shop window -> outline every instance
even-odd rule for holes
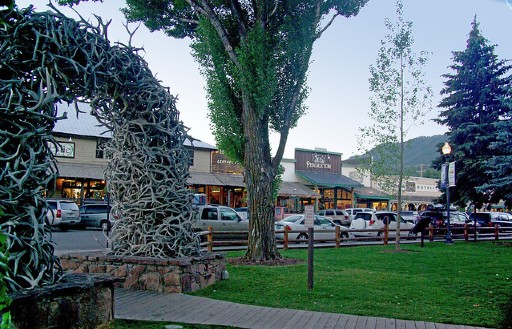
[[[190,149],[188,149],[189,157],[189,166],[193,166],[194,164],[194,150]]]
[[[103,159],[104,158],[105,148],[106,141],[101,139],[98,139],[96,142],[96,158],[101,159]]]

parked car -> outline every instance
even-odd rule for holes
[[[469,221],[474,222],[476,221],[476,223],[483,227],[492,227],[494,226],[493,221],[496,220],[496,221],[503,217],[503,213],[499,212],[474,212],[476,213],[471,213],[469,217]]]
[[[318,211],[317,215],[322,216],[328,218],[336,224],[346,226],[350,226],[351,219],[349,215],[346,211],[339,209],[324,209],[326,210],[322,210]]]
[[[498,227],[503,228],[507,228],[512,229],[512,215],[507,213],[499,213],[501,214],[491,220],[493,225],[498,225]]]
[[[76,227],[80,225],[79,207],[74,201],[68,200],[48,199],[47,202],[50,208],[47,212],[46,219],[46,224],[54,227],[58,227],[62,231],[67,231],[71,227]]]
[[[398,219],[398,215],[394,212],[381,211],[373,213],[363,212],[356,214],[355,218],[352,221],[350,228],[352,230],[382,230],[387,223],[388,227],[388,233],[390,237],[396,236],[396,231]],[[415,236],[415,234],[411,232],[414,226],[412,223],[407,222],[402,219],[400,223],[400,229],[405,231],[400,231],[400,236],[409,237]],[[361,232],[349,232],[354,236],[368,237],[379,236],[384,232],[380,231],[363,231]]]
[[[226,206],[214,205],[206,205],[197,207],[197,220],[194,225],[194,229],[200,231],[206,231],[210,225],[214,231],[248,231],[249,220],[243,220],[239,214],[232,208]]]
[[[247,207],[237,207],[239,208],[234,208],[234,209],[240,216],[243,220],[249,220],[248,210]]]
[[[442,211],[436,210],[426,210],[418,213],[417,222],[421,222],[426,224],[426,228],[430,223],[435,228],[442,227],[444,226],[445,216],[444,216]]]
[[[355,218],[356,214],[362,212],[375,213],[375,210],[370,208],[348,208],[344,209],[348,214],[352,220]]]
[[[95,203],[91,204],[87,204],[80,206],[80,226],[84,228],[87,227],[101,228],[104,231],[109,231],[113,225],[114,221],[109,214],[110,208],[107,203]]]
[[[469,218],[466,213],[457,211],[451,211],[450,214],[450,227],[463,227],[469,222]],[[446,212],[442,212],[445,219],[445,225],[446,227],[447,214]]]
[[[340,234],[341,238],[349,238],[348,228],[340,225],[337,225],[327,218],[315,214],[314,219],[314,240],[335,240],[335,231],[336,225],[340,227],[341,232]],[[280,221],[276,222],[275,227],[276,231],[284,231],[286,226],[289,231],[288,234],[288,238],[292,240],[307,240],[308,236],[307,232],[296,232],[299,231],[307,231],[307,227],[305,225],[305,219],[303,214],[299,215],[290,216]],[[276,240],[284,240],[284,233],[276,233]]]
[[[417,220],[418,212],[416,211],[402,211],[401,210],[400,215],[404,221],[414,224],[415,224]]]

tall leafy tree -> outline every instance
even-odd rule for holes
[[[503,60],[499,60],[494,51],[496,45],[490,45],[487,39],[482,36],[475,16],[465,50],[453,52],[453,63],[450,67],[453,72],[442,76],[447,79],[440,94],[445,95],[439,106],[445,109],[435,121],[448,127],[448,140],[452,147],[453,157],[457,163],[456,167],[457,185],[451,192],[451,200],[455,203],[464,207],[469,202],[477,209],[493,198],[499,197],[498,193],[493,195],[477,187],[487,184],[492,178],[488,170],[487,161],[497,152],[489,147],[498,142],[498,135],[494,125],[509,114],[509,109],[503,100],[507,94],[507,87],[510,83],[508,72],[511,66]],[[438,158],[437,165],[441,162]]]
[[[248,209],[251,214],[249,241],[246,257],[253,260],[272,259],[280,257],[276,247],[274,231],[273,191],[290,129],[294,127],[304,111],[304,100],[308,91],[305,85],[313,44],[338,16],[350,17],[357,14],[368,0],[312,0],[308,1],[290,0],[286,1],[204,0],[128,0],[124,12],[129,21],[141,21],[151,30],[161,30],[171,37],[180,38],[189,37],[193,39],[194,53],[207,80],[210,116],[218,147],[234,160],[243,165],[245,180],[248,192]],[[280,136],[279,144],[272,158],[269,136],[270,131],[276,131]],[[71,0],[63,2],[79,2]]]
[[[370,65],[370,76],[371,107],[369,115],[373,122],[370,126],[361,128],[361,146],[366,151],[374,145],[378,145],[373,149],[373,159],[368,167],[364,168],[381,189],[397,197],[399,211],[402,204],[402,188],[405,176],[404,163],[404,156],[405,140],[408,130],[412,125],[421,123],[421,119],[426,111],[430,110],[430,102],[432,94],[431,88],[425,83],[423,69],[427,62],[427,53],[423,51],[418,54],[413,52],[412,22],[404,20],[402,1],[397,1],[397,22],[386,19],[385,23],[388,33],[382,41],[375,65]],[[400,250],[400,226],[398,221],[396,245]]]

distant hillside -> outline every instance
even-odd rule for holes
[[[439,156],[440,149],[438,145],[445,142],[447,137],[444,135],[433,135],[435,136],[423,137],[418,137],[410,140],[406,142],[404,153],[404,163],[405,167],[417,167],[422,164],[427,164],[425,165],[430,166],[433,160]]]
[[[430,176],[432,175],[432,169],[427,170],[431,165],[434,159],[439,156],[439,145],[446,141],[446,135],[435,135],[433,136],[424,136],[411,139],[406,142],[404,153],[404,166],[407,168],[417,172],[417,175],[421,176],[420,169],[423,173],[427,172],[426,176]],[[366,155],[354,156],[346,160],[348,161],[363,157],[363,158],[372,153],[370,150]],[[433,177],[437,177],[437,173],[433,173]]]

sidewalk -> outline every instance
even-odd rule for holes
[[[115,289],[115,318],[120,319],[145,320],[176,322],[230,326],[242,328],[273,329],[422,329],[482,329],[472,326],[443,324],[419,321],[409,321],[403,320],[339,314],[264,307],[240,304],[181,294],[170,294],[122,289]]]

